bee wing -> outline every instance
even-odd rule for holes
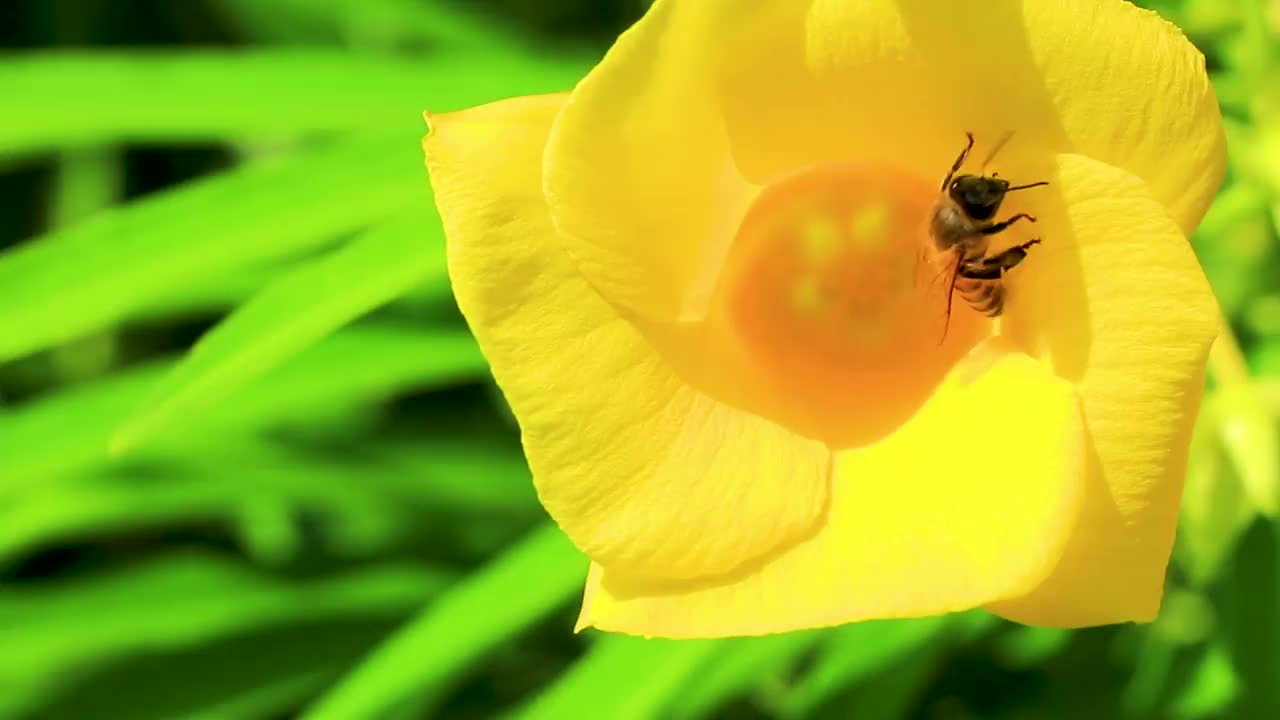
[[[940,346],[945,342],[949,326],[949,322],[951,315],[955,283],[960,265],[960,258],[959,253],[955,253],[955,259],[950,265],[950,279],[947,285],[946,307],[943,332],[938,344]]]
[[[917,255],[917,263],[926,263],[933,272],[929,273],[928,285],[925,291],[926,298],[931,297],[942,288],[945,288],[945,312],[943,320],[943,330],[939,345],[945,341],[949,327],[955,283],[957,278],[961,257],[960,253],[954,249],[941,254],[932,253],[926,248]],[[917,278],[918,283],[921,275],[918,271]]]

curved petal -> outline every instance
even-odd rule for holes
[[[711,97],[706,65],[697,62],[704,38],[713,29],[699,25],[710,18],[699,15],[698,3],[658,2],[637,25],[623,35],[598,66],[580,83],[554,128],[547,148],[544,182],[553,219],[569,253],[584,274],[606,298],[642,316],[657,320],[698,320],[705,314],[719,268],[754,190],[744,182],[733,164],[720,115]],[[698,27],[696,32],[668,34],[668,27]]]
[[[760,184],[789,170],[820,162],[857,159],[897,163],[940,179],[964,141],[964,130],[979,136],[975,166],[1007,132],[1015,135],[991,166],[1010,178],[1028,174],[1035,157],[1060,152],[1084,154],[1127,170],[1148,183],[1188,235],[1198,223],[1225,173],[1225,142],[1219,109],[1200,54],[1174,26],[1124,0],[992,0],[982,3],[940,3],[935,0],[768,0],[747,4],[734,0],[701,0],[677,13],[659,1],[643,37],[633,38],[632,53],[653,67],[710,68],[736,164],[748,179]],[[677,78],[688,101],[647,115],[647,131],[657,138],[684,133],[686,112],[709,101],[699,96],[702,71]],[[646,94],[629,100],[619,86],[612,112],[616,117],[649,100]],[[684,47],[704,48],[696,58],[672,50]],[[612,157],[611,145],[599,145],[596,151]]]
[[[518,420],[540,499],[571,539],[592,559],[617,565],[643,576],[681,578],[729,571],[808,534],[825,512],[830,472],[830,452],[824,446],[702,396],[683,383],[628,322],[597,295],[577,273],[557,243],[540,190],[539,175],[542,147],[565,98],[554,96],[506,101],[429,120],[433,129],[423,144],[448,240],[448,261],[456,298]]]
[[[1061,193],[1060,206],[1037,208],[1044,242],[1011,278],[1004,332],[1020,346],[1039,349],[1061,376],[1077,383],[1090,441],[1081,528],[1073,537],[1060,566],[1042,586],[1026,597],[992,608],[1015,620],[1039,625],[1078,626],[1153,619],[1159,609],[1165,571],[1174,538],[1191,433],[1201,398],[1207,352],[1218,330],[1218,308],[1203,272],[1181,230],[1143,182],[1124,171],[1082,156],[1059,155],[1056,185]]]
[[[917,416],[880,444],[839,453],[828,521],[812,538],[743,573],[703,582],[658,584],[629,578],[624,569],[597,563],[590,574],[579,626],[655,636],[690,637],[764,634],[876,618],[924,616],[971,608],[1001,598],[1025,594],[1054,569],[1077,518],[1084,430],[1071,384],[1053,376],[1043,364],[993,344],[980,346],[950,377]]]

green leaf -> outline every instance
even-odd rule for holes
[[[285,255],[361,228],[411,204],[427,202],[427,184],[418,151],[410,136],[351,139],[279,161],[253,163],[100,213],[88,221],[54,232],[0,256],[0,363],[113,324],[135,310],[201,279]]]
[[[494,561],[466,577],[435,600],[419,616],[390,639],[301,716],[306,720],[317,720],[377,717],[435,701],[450,681],[491,650],[561,606],[582,589],[587,563],[556,526],[548,524],[537,530]]]
[[[1149,632],[1142,635],[1142,642],[1130,677],[1121,697],[1121,705],[1129,716],[1141,718],[1152,717],[1159,705],[1162,695],[1166,692],[1169,679],[1174,669],[1178,647],[1159,633]]]
[[[1204,587],[1216,579],[1224,563],[1229,559],[1238,539],[1255,516],[1255,512],[1233,467],[1226,459],[1222,445],[1217,396],[1206,397],[1194,431],[1186,476],[1177,537],[1176,554],[1180,566],[1194,584]]]
[[[1280,425],[1270,412],[1252,383],[1233,384],[1220,388],[1217,409],[1219,413],[1222,443],[1247,496],[1257,511],[1273,518],[1280,516]]]
[[[584,708],[591,708],[592,715],[613,720],[644,720],[670,717],[676,705],[685,703],[679,690],[691,682],[724,647],[724,641],[647,639],[622,635],[607,635],[597,639],[587,654],[513,717],[522,720],[556,720],[573,716]]]
[[[125,571],[35,588],[8,587],[0,597],[0,645],[7,649],[0,657],[0,716],[10,717],[56,692],[62,684],[113,659],[139,653],[175,651],[244,632],[310,621],[401,614],[442,588],[449,578],[417,567],[388,566],[327,578],[287,584],[226,560],[204,555],[180,554]]]
[[[283,716],[286,710],[301,704],[303,700],[321,689],[332,674],[327,668],[299,672],[279,679],[255,678],[254,686],[238,694],[228,697],[219,698],[213,702],[198,708],[185,708],[180,715],[184,720],[226,720],[230,718],[258,718]],[[241,658],[229,657],[215,666],[219,673],[225,673],[225,668],[234,667]],[[101,712],[101,704],[96,707]]]
[[[387,466],[387,471],[379,475],[379,482],[388,488],[401,491],[407,496],[458,512],[502,513],[523,515],[539,507],[527,464],[517,445],[495,441],[471,433],[455,436],[434,434],[428,439],[414,438],[411,443],[391,443],[370,448],[372,456]]]
[[[200,283],[186,286],[154,299],[131,312],[128,318],[131,323],[143,325],[158,319],[178,317],[210,317],[224,315],[262,290],[279,276],[290,271],[300,264],[312,260],[321,253],[332,251],[340,242],[320,243],[316,248],[306,248],[303,252],[239,267],[227,272],[202,279]]]
[[[1056,628],[1024,626],[1016,627],[998,640],[997,652],[1005,665],[1016,668],[1030,668],[1043,663],[1062,652],[1071,640],[1073,634],[1071,630]]]
[[[437,528],[476,527],[477,519],[504,527],[536,521],[540,509],[520,455],[481,438],[468,437],[422,441],[416,451],[434,462],[413,464],[385,454],[377,444],[357,460],[341,461],[323,453],[313,455],[233,438],[204,454],[187,453],[171,462],[153,461],[141,470],[132,468],[45,480],[7,493],[0,505],[0,565],[31,550],[70,541],[84,543],[131,532],[194,525],[239,525],[248,546],[261,540],[289,550],[298,543],[297,516],[302,513],[323,525],[308,537],[338,555],[367,554],[414,533],[429,513]],[[270,547],[263,560],[288,559],[275,550]]]
[[[487,377],[486,363],[466,331],[425,328],[416,332],[394,327],[356,325],[333,335],[276,368],[183,433],[165,437],[155,450],[158,454],[189,453],[201,448],[218,450],[225,442],[225,435],[284,425],[309,425],[355,405],[371,403],[409,387],[427,389]],[[108,442],[120,424],[171,369],[168,363],[138,369],[64,391],[0,415],[0,496],[37,479],[109,465]]]
[[[1217,620],[1213,607],[1199,591],[1180,589],[1171,589],[1166,592],[1161,604],[1159,615],[1149,627],[1148,637],[1158,638],[1174,647],[1193,646],[1202,643],[1212,634]]]
[[[509,96],[568,90],[590,66],[586,58],[513,57],[505,54],[442,54],[425,61],[322,49],[240,49],[225,51],[187,49],[182,51],[84,52],[31,53],[0,58],[0,95],[5,101],[4,123],[0,123],[0,157],[66,147],[146,141],[184,142],[234,138],[275,138],[340,131],[398,131],[403,135],[421,132],[421,110],[449,111]],[[358,178],[362,169],[355,163],[348,169]]]
[[[1203,720],[1209,718],[1223,717],[1222,713],[1235,701],[1240,691],[1240,680],[1236,673],[1229,653],[1219,643],[1212,643],[1207,648],[1197,665],[1189,681],[1179,689],[1171,705],[1172,717],[1178,720]]]
[[[413,45],[429,44],[436,51],[459,48],[501,52],[519,43],[520,39],[484,14],[457,4],[435,0],[278,0],[268,4],[255,0],[220,0],[220,4],[259,39],[302,44],[314,44],[344,41],[354,46],[388,48],[406,44]]]
[[[327,522],[324,534],[344,539],[343,545],[367,546],[378,542],[363,528],[347,529],[346,518],[379,517],[378,531],[383,535],[418,518],[403,517],[410,510],[386,497],[379,497],[361,483],[372,472],[367,468],[345,468],[334,463],[306,463],[280,452],[225,443],[219,457],[175,467],[149,467],[145,473],[125,471],[39,483],[7,496],[0,506],[0,561],[20,556],[23,552],[69,540],[86,542],[130,531],[205,523],[244,524],[251,531],[264,520],[249,511],[267,502],[283,510],[287,520],[291,511],[304,509]]]
[[[912,712],[933,677],[941,671],[940,647],[924,646],[915,648],[892,665],[882,665],[860,683],[832,687],[830,692],[816,698],[820,704],[798,710],[791,706],[784,705],[780,717],[799,720],[813,718],[863,718],[879,720],[906,720],[913,717]]]
[[[807,717],[846,688],[890,667],[915,651],[942,640],[953,620],[949,615],[911,620],[884,620],[855,623],[831,631],[811,671],[797,681],[782,699],[780,707],[786,717]]]
[[[70,149],[62,153],[59,159],[57,184],[50,210],[50,226],[57,227],[70,224],[114,204],[123,186],[124,163],[120,152],[105,148]]]
[[[1262,369],[1268,366],[1274,369],[1276,362],[1274,358],[1259,357],[1267,351],[1267,346],[1275,343],[1274,338],[1280,337],[1280,291],[1256,295],[1244,310],[1243,321],[1248,330],[1259,337],[1272,339],[1270,343],[1265,342],[1258,345],[1248,358],[1250,367],[1255,368],[1263,375],[1268,372]],[[1277,219],[1280,219],[1280,204],[1277,204]]]
[[[184,429],[185,424],[217,405],[309,345],[417,285],[428,282],[448,292],[442,237],[436,213],[429,205],[374,227],[340,250],[297,269],[277,280],[205,335],[159,388],[151,400],[132,415],[113,439],[112,452],[122,453],[160,432]]]
[[[1216,606],[1223,639],[1232,655],[1234,666],[1242,682],[1238,716],[1244,718],[1269,718],[1280,705],[1280,684],[1275,683],[1280,674],[1280,527],[1275,522],[1254,521],[1242,537],[1233,560],[1231,571],[1217,586]]]
[[[69,386],[29,404],[16,407],[0,414],[0,497],[35,480],[66,472],[71,472],[107,463],[107,442],[113,429],[142,397],[142,393],[161,377],[161,366],[151,364],[85,384]],[[75,418],[75,422],[67,422],[67,418]]]
[[[679,704],[670,709],[670,717],[682,720],[710,717],[726,703],[754,691],[762,696],[762,704],[767,707],[778,704],[786,692],[783,686],[793,665],[823,639],[824,631],[801,631],[749,638],[736,638],[728,641],[717,652],[712,662],[702,669],[682,691]]]

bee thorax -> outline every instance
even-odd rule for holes
[[[931,219],[931,235],[936,246],[940,250],[945,251],[963,243],[970,243],[979,237],[977,224],[970,218],[955,204],[948,202],[942,202],[937,205]]]

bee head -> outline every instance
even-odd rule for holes
[[[995,176],[959,175],[950,183],[949,195],[968,216],[976,220],[988,220],[994,217],[999,209],[1010,186],[1009,182]]]

